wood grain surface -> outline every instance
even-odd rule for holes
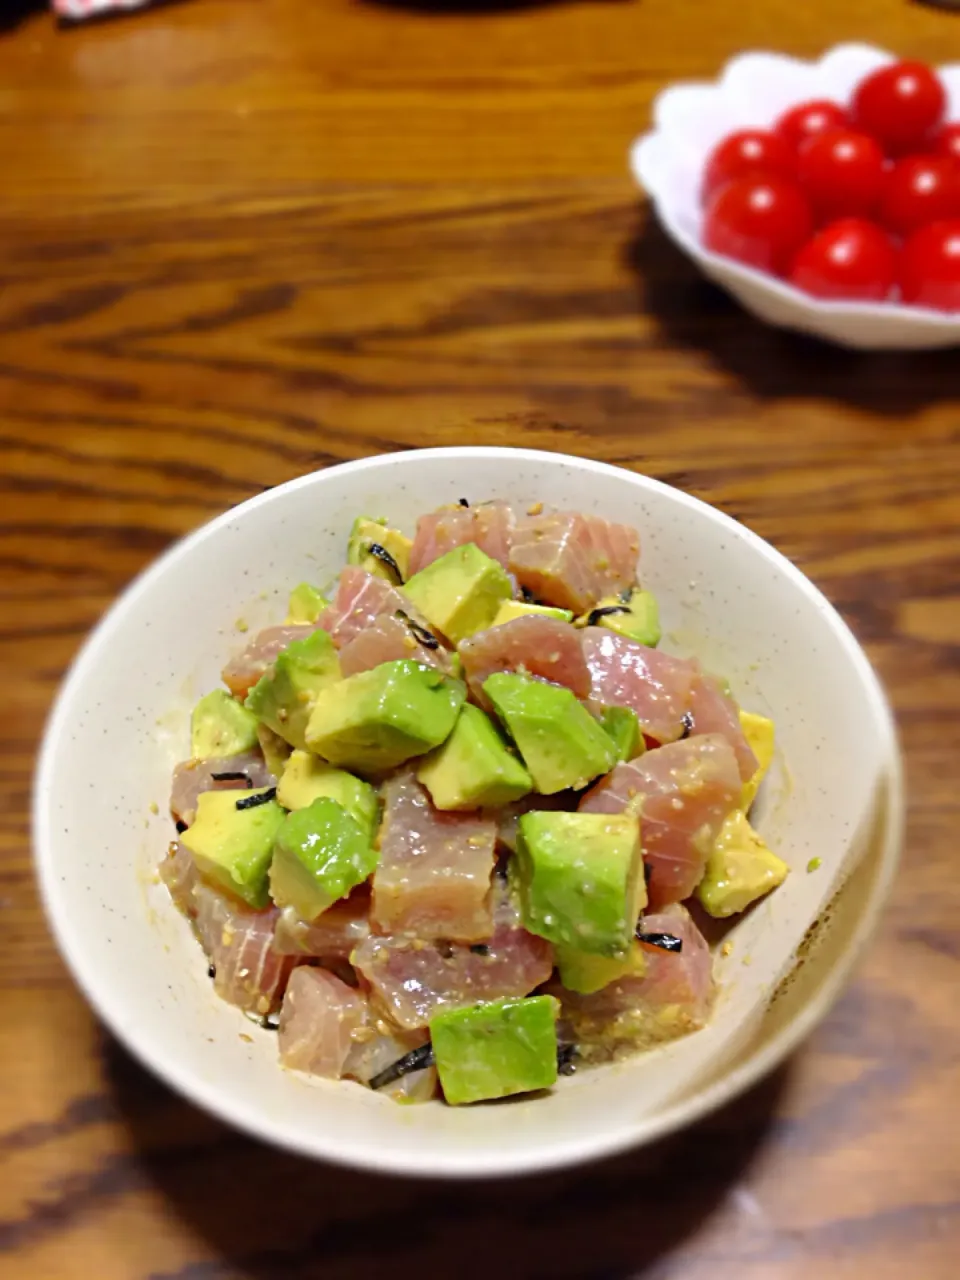
[[[3,1280],[437,1277],[587,1280],[953,1280],[960,1272],[960,798],[960,364],[956,353],[855,356],[762,328],[699,278],[659,232],[624,170],[627,142],[648,124],[653,96],[674,78],[711,76],[738,49],[775,46],[809,56],[842,39],[865,39],[934,61],[960,53],[960,16],[900,0],[597,0],[567,4],[346,0],[190,0],[82,29],[58,29],[41,4],[0,4],[0,661],[5,674],[0,740],[0,1276]],[[467,441],[560,449],[641,469],[722,506],[792,556],[832,598],[867,645],[894,699],[908,762],[911,831],[895,904],[856,979],[830,1018],[788,1066],[742,1102],[661,1147],[586,1170],[502,1185],[398,1183],[311,1165],[253,1144],[180,1101],[125,1055],[93,1019],[52,946],[33,889],[27,816],[33,758],[51,695],[87,630],[135,573],[173,539],[238,500],[318,466],[383,450]]]

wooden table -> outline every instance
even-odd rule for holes
[[[3,289],[0,293],[0,650],[4,672],[0,892],[0,1274],[3,1280],[438,1277],[694,1280],[953,1280],[960,1267],[960,1017],[958,1013],[960,768],[960,371],[957,354],[849,355],[762,328],[698,278],[658,231],[625,173],[625,151],[667,81],[711,75],[737,49],[775,45],[806,56],[844,38],[864,38],[933,61],[960,49],[960,17],[896,0],[755,0],[604,0],[566,4],[345,0],[187,0],[124,20],[59,32],[40,4],[5,3],[0,52]],[[27,815],[33,755],[57,680],[109,600],[172,539],[240,499],[320,465],[382,450],[466,441],[556,448],[642,469],[721,505],[795,558],[851,620],[892,692],[906,749],[912,800],[909,848],[894,910],[844,999],[805,1049],[761,1089],[701,1127],[658,1148],[599,1167],[515,1185],[400,1184],[308,1164],[257,1146],[189,1107],[136,1066],[95,1023],[50,943],[33,888]]]

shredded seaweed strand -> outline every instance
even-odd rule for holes
[[[587,625],[592,626],[596,625],[604,617],[618,614],[629,613],[630,609],[625,605],[610,605],[593,609],[589,614],[587,620]]]
[[[403,575],[394,557],[379,543],[373,542],[369,544],[369,554],[373,556],[386,566],[395,576],[399,583],[403,584]]]
[[[414,620],[404,610],[397,610],[395,616],[401,619],[407,626],[411,633],[422,646],[432,650],[440,649],[440,642],[430,631]]]
[[[260,793],[244,797],[236,802],[235,806],[237,810],[244,810],[254,808],[266,803],[274,799],[277,793],[277,787],[271,787]]]
[[[681,938],[673,934],[658,932],[647,933],[643,931],[642,927],[638,927],[635,935],[638,941],[648,946],[676,954],[682,953],[683,943]]]
[[[389,1065],[370,1079],[369,1086],[372,1090],[377,1090],[408,1074],[433,1066],[435,1061],[432,1044],[428,1042],[398,1059]]]
[[[242,771],[225,771],[219,772],[211,773],[210,777],[215,781],[243,781],[250,785],[250,779],[246,772]]]
[[[571,1042],[564,1044],[558,1044],[557,1053],[557,1068],[559,1074],[566,1076],[575,1074],[577,1068],[576,1061],[578,1054],[577,1046]]]

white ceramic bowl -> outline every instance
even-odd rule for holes
[[[90,1001],[116,1035],[150,1068],[191,1100],[255,1135],[305,1154],[395,1173],[458,1176],[504,1174],[560,1166],[651,1140],[696,1118],[741,1090],[781,1060],[827,1009],[873,925],[894,872],[902,827],[901,781],[894,727],[881,687],[851,633],[820,593],[769,545],[730,518],[664,484],[609,466],[555,454],[497,448],[459,448],[380,456],[305,476],[244,503],[177,544],[127,590],[89,639],[66,681],[47,728],[35,788],[34,843],[44,899],[59,945]],[[382,514],[411,529],[418,514],[463,495],[586,510],[640,527],[642,578],[661,600],[669,648],[700,654],[708,667],[726,673],[745,704],[776,718],[780,755],[762,798],[760,828],[795,870],[782,889],[735,925],[730,955],[717,957],[723,996],[709,1028],[633,1061],[565,1078],[550,1096],[457,1110],[438,1103],[404,1108],[353,1083],[310,1081],[280,1069],[275,1038],[214,997],[202,953],[154,874],[172,833],[166,805],[172,766],[188,754],[188,713],[195,698],[216,684],[226,655],[244,642],[235,625],[241,617],[253,630],[283,616],[288,589],[304,578],[325,584],[342,566],[350,523],[358,513]],[[830,907],[820,946],[796,969],[797,945]],[[818,872],[805,871],[814,856],[823,859]]]
[[[728,290],[753,314],[774,325],[803,331],[848,347],[867,349],[915,349],[960,345],[960,316],[897,304],[821,302],[776,278],[706,250],[701,241],[702,212],[698,198],[704,164],[714,146],[728,133],[747,127],[769,127],[788,108],[808,99],[825,98],[847,104],[858,81],[896,56],[866,45],[850,44],[835,47],[815,63],[759,51],[732,59],[715,82],[679,84],[660,94],[654,105],[654,130],[635,141],[630,158],[633,175],[646,190],[668,235],[710,278]],[[949,94],[949,117],[960,121],[960,63],[938,68]]]

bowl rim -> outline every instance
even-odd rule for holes
[[[147,1069],[191,1103],[250,1136],[301,1156],[376,1173],[421,1178],[441,1176],[462,1179],[517,1176],[573,1166],[645,1145],[706,1116],[762,1079],[789,1055],[829,1011],[868,942],[887,899],[897,871],[905,824],[902,765],[892,709],[877,675],[846,622],[818,588],[774,546],[723,511],[663,482],[623,467],[560,452],[501,446],[454,446],[379,454],[320,468],[265,491],[230,508],[173,543],[123,589],[83,642],[58,690],[44,728],[33,784],[32,841],[35,872],[48,925],[72,976],[95,1013],[123,1045]],[[380,468],[395,460],[437,458],[469,461],[481,458],[504,462],[519,459],[543,465],[569,464],[591,475],[615,476],[659,493],[682,506],[706,512],[722,527],[742,538],[774,565],[826,616],[867,691],[884,739],[889,793],[879,869],[846,948],[800,1012],[756,1051],[708,1086],[609,1135],[579,1137],[545,1151],[535,1147],[505,1156],[494,1153],[478,1160],[465,1150],[454,1151],[413,1170],[395,1154],[383,1160],[340,1143],[329,1146],[272,1124],[264,1115],[223,1098],[214,1087],[182,1068],[174,1056],[164,1057],[143,1046],[125,1023],[122,1010],[85,958],[82,933],[73,930],[69,904],[61,899],[54,861],[49,802],[53,790],[55,755],[69,721],[71,705],[132,602],[149,592],[155,580],[196,546],[250,510],[282,499],[291,492],[317,483],[319,477]]]
[[[661,122],[660,107],[665,97],[680,90],[693,89],[722,92],[732,69],[744,61],[760,56],[816,68],[835,55],[852,51],[873,54],[893,63],[899,56],[878,46],[849,40],[830,47],[818,57],[804,58],[769,49],[745,50],[727,60],[712,79],[684,80],[672,83],[658,93],[651,106],[652,127],[632,141],[629,151],[629,167],[636,182],[648,195],[666,231],[679,247],[703,269],[709,267],[714,277],[719,275],[760,290],[809,315],[823,315],[842,320],[887,319],[891,324],[909,322],[919,329],[929,330],[932,337],[955,332],[960,342],[960,314],[941,311],[931,308],[906,305],[899,301],[877,303],[860,301],[819,299],[797,288],[785,280],[710,250],[677,222],[671,202],[663,197],[663,189],[655,180],[651,181],[644,157],[654,139],[670,136],[671,129]],[[934,69],[942,73],[945,69],[960,74],[960,62],[940,63]]]

